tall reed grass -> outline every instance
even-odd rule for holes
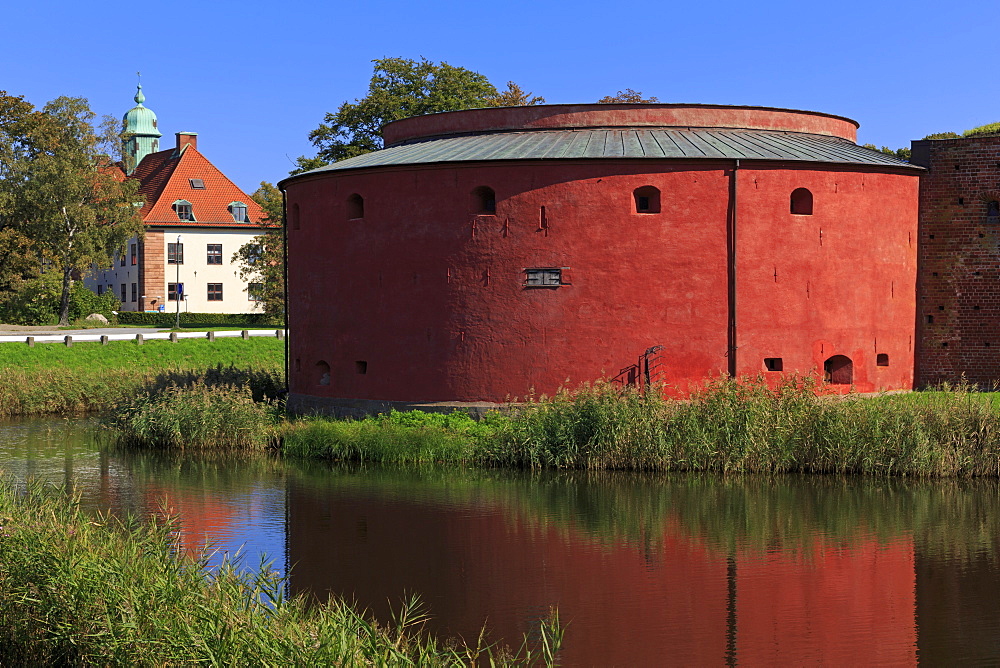
[[[226,444],[237,436],[256,431],[261,440],[281,439],[285,455],[343,461],[399,463],[439,462],[513,468],[654,471],[706,471],[728,473],[838,473],[917,476],[1000,476],[1000,411],[990,397],[961,387],[938,392],[858,397],[823,396],[809,379],[792,379],[776,389],[759,382],[724,379],[710,383],[688,400],[664,400],[659,392],[644,394],[604,383],[511,407],[505,414],[495,413],[478,422],[464,414],[390,413],[361,420],[302,419],[280,423],[270,403],[255,407],[246,395],[196,386],[172,389],[151,399],[138,398],[123,404],[116,422],[126,441],[167,446]]]
[[[688,401],[664,401],[657,392],[643,396],[607,385],[597,385],[527,405],[479,445],[478,456],[481,463],[514,467],[770,473],[847,473],[877,475],[954,476],[999,476],[1000,468],[1000,414],[991,401],[979,399],[965,387],[942,392],[843,398],[819,395],[807,379],[791,379],[776,390],[757,382],[740,382],[726,379],[711,383]]]
[[[0,483],[0,592],[0,652],[4,665],[250,665],[271,666],[382,665],[553,664],[563,635],[556,615],[540,627],[537,641],[527,640],[514,652],[492,646],[443,643],[421,631],[426,614],[415,598],[403,603],[391,624],[380,625],[337,598],[318,605],[304,598],[286,598],[282,579],[263,564],[259,570],[246,570],[231,561],[206,573],[207,554],[188,558],[171,543],[171,524],[88,516],[65,492],[30,483],[19,491],[12,483]]]
[[[114,429],[118,444],[163,448],[194,449],[218,448],[261,450],[277,443],[277,426],[282,414],[281,405],[259,393],[256,401],[253,389],[248,385],[215,386],[201,384],[155,386],[139,397],[121,403],[104,422]]]

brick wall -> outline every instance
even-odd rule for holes
[[[971,382],[987,385],[1000,381],[1000,274],[1000,223],[986,220],[989,201],[1000,201],[1000,136],[947,140],[926,140],[913,142],[913,162],[929,169],[921,182],[918,258],[916,379],[918,385],[957,381],[963,376]]]
[[[164,232],[160,230],[151,230],[147,229],[140,250],[140,294],[146,296],[140,303],[139,311],[157,310],[160,304],[165,304],[167,299],[165,276],[165,255]]]

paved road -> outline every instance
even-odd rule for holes
[[[28,336],[33,336],[36,343],[49,342],[63,342],[66,336],[72,336],[74,342],[99,341],[102,335],[107,335],[110,340],[134,340],[137,334],[142,334],[145,340],[168,339],[170,334],[167,330],[159,328],[110,328],[102,328],[75,330],[49,330],[37,331],[5,332],[0,335],[0,342],[25,343]],[[247,330],[250,336],[259,337],[264,336],[273,337],[277,336],[278,328],[270,329],[255,329]],[[176,336],[180,339],[195,338],[207,338],[207,332],[178,332]],[[241,331],[215,331],[216,338],[233,337],[241,337]]]

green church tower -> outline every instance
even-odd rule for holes
[[[138,104],[123,116],[124,148],[127,175],[131,175],[144,157],[159,150],[159,138],[162,134],[157,128],[157,117],[153,111],[143,106],[145,99],[141,84],[138,84],[134,101]]]

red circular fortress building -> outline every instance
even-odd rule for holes
[[[679,395],[712,376],[763,376],[774,383],[787,374],[817,374],[845,392],[913,387],[918,181],[922,169],[855,144],[857,122],[828,114],[771,108],[663,104],[593,104],[480,109],[409,118],[384,127],[385,149],[284,180],[288,225],[289,372],[290,404],[297,410],[372,411],[400,403],[501,402],[606,377],[629,383],[660,382]]]

